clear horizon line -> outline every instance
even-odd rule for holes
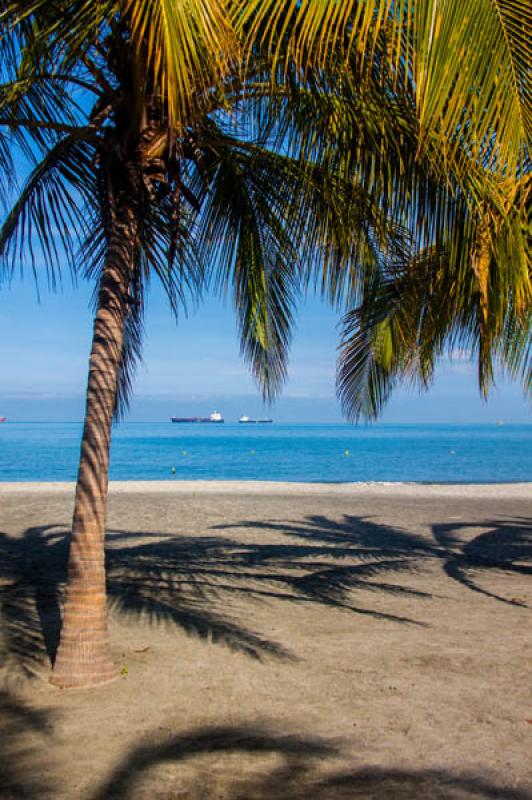
[[[417,422],[401,420],[375,420],[355,422],[350,422],[346,420],[338,420],[334,421],[326,420],[281,420],[277,421],[273,420],[273,425],[348,425],[352,427],[368,427],[378,425],[390,426],[401,425],[416,427],[421,426],[448,425],[463,426],[492,426],[503,427],[513,425],[523,426],[532,425],[532,421],[495,420],[491,421],[463,420],[446,420]],[[12,419],[8,418],[4,425],[23,424],[83,424],[84,419],[63,419],[59,420],[49,419]],[[122,420],[113,423],[114,427],[125,424],[171,424],[171,418],[166,419]],[[224,420],[225,425],[240,424],[238,419]],[[200,425],[203,423],[191,423],[190,427],[196,424]]]

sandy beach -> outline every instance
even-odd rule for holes
[[[532,485],[456,486],[358,484],[188,483],[167,481],[111,484],[108,523],[109,627],[118,677],[114,683],[93,690],[57,691],[47,681],[56,644],[73,494],[71,484],[0,484],[0,582],[1,622],[0,797],[72,800],[183,798],[194,800],[295,800],[443,798],[454,800],[532,798]]]

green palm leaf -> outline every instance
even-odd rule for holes
[[[455,0],[445,3],[440,0],[416,3],[413,16],[414,62],[417,105],[423,141],[427,141],[432,132],[441,132],[444,137],[441,146],[447,141],[449,150],[464,144],[481,160],[512,176],[521,162],[523,146],[530,138],[532,121],[529,84],[532,29],[529,3],[525,0]]]
[[[197,97],[211,92],[213,87],[221,85],[238,53],[238,43],[228,16],[228,3],[224,0],[188,0],[178,3],[173,0],[125,0],[117,4],[124,12],[125,19],[131,26],[133,41],[139,53],[139,58],[147,63],[154,84],[161,87],[162,96],[167,99],[169,114],[174,124],[180,127],[189,119],[191,107],[197,102]]]
[[[377,418],[396,386],[401,382],[411,382],[424,389],[430,385],[437,360],[445,351],[451,355],[457,350],[477,358],[480,388],[485,394],[494,376],[493,359],[513,377],[520,377],[526,394],[531,392],[532,319],[530,299],[524,307],[512,284],[506,282],[505,270],[498,267],[494,254],[498,252],[496,246],[491,256],[489,302],[487,320],[484,316],[482,298],[473,269],[462,270],[453,258],[451,248],[429,248],[402,265],[390,265],[372,275],[365,288],[360,305],[345,314],[338,365],[337,387],[345,414],[350,418]]]
[[[79,267],[76,257],[80,241],[86,231],[86,214],[95,201],[95,186],[92,169],[93,147],[85,141],[83,134],[71,134],[59,141],[50,149],[30,174],[19,196],[7,215],[0,229],[0,273],[11,275],[17,264],[23,265],[28,259],[37,280],[37,264],[34,246],[39,246],[48,274],[49,281],[54,285],[61,272],[61,264],[64,257],[74,273]]]
[[[289,181],[293,179],[285,162],[268,153],[245,146],[238,147],[235,141],[220,137],[210,154],[209,187],[199,219],[201,248],[204,260],[215,268],[215,284],[224,293],[231,291],[238,320],[242,353],[250,365],[265,397],[271,399],[279,390],[286,376],[287,353],[290,340],[294,305],[301,286],[297,240],[292,237],[294,226],[291,217],[292,195]]]
[[[459,148],[466,148],[476,160],[512,177],[523,162],[523,149],[530,141],[532,114],[530,102],[530,45],[532,34],[530,8],[527,0],[429,0],[417,3],[412,0],[346,0],[335,2],[316,0],[277,2],[270,0],[241,0],[235,26],[247,36],[248,48],[261,47],[273,56],[275,77],[277,63],[286,71],[293,64],[300,75],[312,70],[325,72],[336,69],[339,83],[345,74],[363,82],[370,80],[376,63],[386,70],[399,90],[404,89],[405,76],[410,76],[420,127],[420,146],[430,148],[435,140],[451,159]]]

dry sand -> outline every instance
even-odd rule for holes
[[[454,800],[532,798],[532,490],[531,485],[486,487],[381,486],[324,486],[264,484],[141,484],[113,484],[110,495],[108,550],[111,639],[119,677],[116,682],[94,690],[60,691],[48,685],[49,657],[54,651],[72,500],[71,485],[0,485],[0,586],[1,618],[0,797],[105,800],[116,798],[186,798],[192,800],[293,800],[448,798]]]

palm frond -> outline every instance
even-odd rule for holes
[[[178,4],[171,0],[125,0],[123,4],[124,20],[131,26],[132,38],[140,59],[147,64],[155,85],[159,86],[173,124],[180,128],[189,121],[190,109],[195,104],[197,95],[208,94],[217,86],[221,87],[230,65],[236,58],[238,50],[237,40],[228,16],[226,0],[187,0]]]
[[[74,272],[77,268],[76,253],[86,230],[86,209],[95,202],[93,169],[92,164],[94,152],[92,147],[78,135],[72,134],[63,138],[50,149],[30,174],[17,200],[9,212],[0,229],[0,267],[4,274],[11,275],[18,263],[21,267],[28,260],[36,278],[37,260],[35,245],[39,246],[50,283],[54,286],[61,273],[63,257]]]
[[[0,129],[0,205],[3,211],[7,211],[9,205],[9,201],[14,185],[13,175],[15,174],[10,137]]]
[[[532,319],[530,298],[524,306],[520,301],[521,287],[515,282],[513,272],[496,262],[502,251],[493,246],[489,253],[487,305],[473,269],[467,267],[471,245],[462,252],[462,266],[450,246],[443,249],[427,248],[403,265],[393,266],[373,275],[367,285],[360,305],[345,315],[338,364],[337,388],[344,411],[349,418],[377,418],[398,382],[410,381],[425,389],[430,385],[438,358],[445,352],[468,352],[477,359],[480,391],[485,395],[494,378],[494,360],[514,377],[521,377],[526,394],[531,390]],[[518,254],[512,253],[518,269],[521,265]]]
[[[421,129],[421,139],[425,144],[433,134],[440,134],[440,145],[451,152],[458,146],[468,149],[473,156],[510,176],[514,175],[522,159],[523,147],[530,140],[532,116],[529,81],[532,29],[529,3],[525,0],[454,0],[444,5],[440,0],[430,0],[416,4],[413,13],[414,66],[417,106]]]
[[[206,263],[211,264],[216,274],[215,284],[218,290],[232,293],[240,334],[241,350],[266,398],[271,400],[279,390],[286,376],[287,353],[290,342],[294,308],[300,285],[298,242],[293,237],[293,221],[291,217],[291,191],[282,178],[290,178],[288,170],[273,169],[273,156],[268,157],[245,147],[236,147],[234,142],[220,137],[210,154],[209,183],[199,220],[201,253]]]
[[[520,380],[523,386],[525,397],[530,401],[532,393],[532,312],[530,308],[519,314],[512,307],[506,317],[504,330],[496,347],[496,354],[502,366],[513,379]]]
[[[405,351],[401,328],[400,307],[401,296],[397,293],[394,272],[387,277],[376,271],[368,280],[362,305],[344,315],[342,322],[342,334],[338,364],[337,388],[343,411],[347,418],[357,420],[362,416],[368,419],[376,419],[389,398],[397,380],[396,372],[405,365]]]
[[[324,2],[320,0],[291,0],[281,3],[270,0],[241,0],[235,4],[234,16],[236,29],[244,35],[249,48],[260,47],[273,55],[273,74],[279,62],[284,69],[292,62],[300,73],[310,70],[324,70],[338,60],[338,51],[343,59],[347,60],[353,52],[364,53],[374,48],[383,27],[393,22],[392,4],[384,0],[365,2],[358,0],[347,0],[343,2]],[[395,48],[399,43],[400,29],[396,25],[394,30]]]
[[[419,149],[430,149],[437,143],[449,159],[453,159],[459,149],[467,150],[473,159],[508,176],[515,176],[523,162],[523,154],[530,141],[532,116],[529,81],[532,28],[528,0],[432,0],[420,3],[408,0],[393,3],[386,0],[354,0],[327,3],[320,0],[289,0],[285,3],[241,0],[236,25],[246,38],[248,50],[259,47],[273,58],[272,74],[275,80],[294,66],[300,80],[314,74],[335,74],[339,84],[346,79],[362,83],[375,81],[375,66],[390,79],[397,94],[413,93],[420,129]]]

